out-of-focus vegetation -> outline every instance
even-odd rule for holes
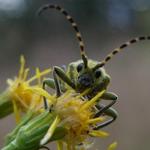
[[[0,28],[1,50],[5,49],[5,54],[10,57],[20,53],[25,53],[30,54],[34,51],[33,47],[31,53],[31,47],[35,45],[39,41],[42,43],[46,41],[46,40],[51,41],[58,37],[60,41],[59,35],[60,33],[67,37],[69,35],[73,37],[69,42],[74,41],[72,30],[69,26],[66,20],[57,12],[53,10],[44,14],[43,16],[39,17],[36,14],[36,12],[41,5],[47,3],[57,3],[61,5],[67,9],[73,16],[79,25],[88,45],[96,45],[94,43],[106,41],[111,42],[112,37],[114,39],[119,37],[119,39],[126,36],[131,37],[141,34],[147,34],[149,30],[150,22],[147,17],[150,15],[150,2],[147,0],[142,1],[140,0],[132,0],[134,1],[126,0],[121,1],[117,0],[116,1],[106,0],[95,0],[91,1],[87,0],[78,0],[54,1],[55,0],[47,1],[42,1],[8,0],[0,0]],[[1,55],[0,61],[4,62],[5,58]],[[93,39],[92,36],[94,36],[94,41],[90,41]],[[121,40],[122,43],[125,40]]]

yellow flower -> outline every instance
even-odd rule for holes
[[[41,96],[36,94],[36,93],[32,91],[28,91],[25,89],[36,87],[41,87],[42,85],[41,81],[41,77],[49,73],[50,73],[51,69],[48,69],[41,72],[40,71],[37,67],[36,69],[36,73],[32,78],[28,79],[27,80],[29,72],[29,68],[25,68],[25,60],[23,56],[21,56],[20,61],[21,65],[18,76],[17,77],[16,76],[14,80],[10,79],[7,80],[8,84],[9,85],[8,90],[10,93],[13,104],[14,111],[16,119],[16,122],[19,122],[20,118],[20,114],[21,112],[25,112],[29,110],[30,109],[35,109],[36,112],[39,109],[43,103],[42,98]],[[33,85],[31,85],[31,82],[37,80],[37,83]]]
[[[66,142],[68,142],[68,145],[77,145],[84,142],[87,137],[90,136],[103,137],[108,136],[108,134],[101,131],[96,130],[98,131],[93,130],[96,124],[102,121],[104,121],[104,118],[102,117],[93,118],[96,111],[94,107],[95,104],[98,98],[102,95],[104,91],[102,91],[96,96],[92,99],[88,101],[78,96],[75,96],[75,97],[71,94],[69,93],[66,95],[59,98],[54,108],[54,109],[57,113],[59,116],[61,120],[59,124],[60,125],[62,125],[66,127],[68,131],[68,135],[65,138]]]
[[[85,150],[89,139],[91,137],[101,137],[99,138],[107,137],[109,134],[107,132],[100,130],[94,130],[94,126],[95,128],[99,123],[103,122],[107,118],[100,116],[102,117],[94,117],[97,110],[95,107],[95,105],[98,99],[102,96],[105,91],[98,93],[95,97],[87,101],[82,95],[84,94],[78,94],[74,92],[76,91],[70,90],[67,91],[59,97],[57,98],[51,98],[54,96],[49,95],[47,92],[42,90],[38,88],[34,88],[31,90],[35,91],[48,99],[50,98],[50,102],[51,106],[50,107],[51,111],[55,112],[57,116],[56,118],[49,129],[47,133],[41,141],[41,145],[43,145],[47,143],[52,136],[55,130],[58,126],[62,126],[66,128],[67,129],[67,133],[65,137],[57,142],[58,148],[58,150],[63,150],[63,147],[66,146],[68,150],[73,150],[77,147],[81,150]]]

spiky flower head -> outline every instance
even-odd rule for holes
[[[43,145],[47,143],[52,136],[56,128],[60,126],[64,127],[67,131],[67,133],[64,138],[63,138],[57,142],[58,148],[58,150],[62,150],[64,146],[65,147],[69,150],[73,150],[77,148],[81,150],[86,150],[92,143],[88,142],[93,138],[95,137],[102,138],[107,137],[110,135],[106,132],[101,130],[95,130],[95,127],[99,124],[105,121],[106,118],[103,116],[95,117],[95,113],[96,114],[98,110],[96,109],[95,105],[99,99],[103,94],[105,91],[100,92],[93,98],[89,100],[83,97],[83,93],[79,94],[72,90],[67,91],[59,97],[55,97],[50,95],[45,91],[39,88],[35,88],[33,89],[29,89],[35,91],[39,94],[44,96],[48,99],[50,98],[49,103],[50,101],[50,108],[51,112],[55,112],[56,116],[55,120],[54,121],[50,127],[47,133],[41,141],[41,145]]]
[[[25,60],[23,54],[20,59],[21,66],[19,71],[18,76],[13,79],[8,79],[7,82],[9,86],[8,87],[7,91],[9,91],[13,105],[15,115],[16,119],[16,122],[19,122],[20,118],[20,114],[21,112],[25,112],[29,110],[30,109],[34,109],[34,111],[37,111],[42,105],[42,97],[34,92],[26,90],[26,89],[36,87],[41,87],[42,85],[41,81],[41,77],[47,75],[49,72],[50,74],[51,69],[47,69],[41,72],[40,72],[39,68],[36,68],[36,74],[32,77],[28,79],[29,69],[30,68],[25,68]],[[33,85],[30,84],[34,81],[36,80],[36,83]]]

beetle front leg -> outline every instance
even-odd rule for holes
[[[53,75],[54,79],[49,78],[51,79],[45,79],[43,82],[43,88],[45,91],[45,87],[46,85],[54,89],[54,87],[56,91],[56,95],[58,98],[61,94],[60,84],[57,78],[57,76],[55,70],[53,70]],[[48,104],[46,99],[44,96],[43,101],[44,99],[44,107],[47,111],[48,107],[49,109]]]
[[[61,95],[60,84],[57,77],[57,74],[54,68],[53,70],[53,78],[55,79],[48,78],[50,79],[45,79],[43,82],[43,88],[45,91],[45,87],[46,85],[50,87],[51,88],[56,90],[56,96],[59,97]]]
[[[44,90],[46,89],[46,85],[51,88],[54,89],[55,87],[54,79],[48,78],[43,81],[43,85],[42,86]],[[45,110],[49,109],[48,103],[45,97],[43,97],[44,105]]]
[[[108,120],[103,123],[100,124],[93,129],[96,130],[97,130],[107,126],[113,122],[115,121],[118,116],[118,114],[116,110],[111,107],[109,108],[106,110],[105,110],[104,114],[112,118]],[[99,108],[100,110],[106,107],[105,105],[100,105]],[[99,114],[99,111],[95,116],[96,117],[98,117],[102,114]]]
[[[55,83],[56,96],[59,97],[61,94],[60,84],[58,78],[57,79],[57,74],[55,70],[53,70],[54,83]]]
[[[43,85],[43,89],[47,88],[45,87],[47,86],[53,89],[55,89],[55,86],[54,79],[50,78],[46,78],[45,80],[44,78]]]
[[[60,79],[64,81],[65,83],[71,87],[71,88],[76,89],[76,88],[75,84],[71,81],[71,78],[70,80],[66,74],[63,69],[57,66],[54,67],[54,72],[56,72],[56,73]]]

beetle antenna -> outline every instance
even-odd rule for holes
[[[95,70],[98,68],[105,66],[105,65],[108,61],[112,59],[113,56],[120,52],[125,48],[132,44],[139,42],[139,41],[150,40],[150,36],[139,36],[141,37],[134,38],[127,42],[123,44],[118,48],[114,49],[112,52],[107,55],[103,61],[95,66],[94,69]]]
[[[50,9],[55,9],[62,13],[71,24],[74,29],[76,33],[76,36],[78,40],[80,49],[81,56],[84,63],[85,67],[87,67],[87,57],[84,50],[84,44],[81,33],[79,30],[79,29],[75,21],[74,20],[68,13],[65,9],[57,5],[49,4],[43,6],[39,9],[38,13],[39,15],[43,13],[45,10]]]

